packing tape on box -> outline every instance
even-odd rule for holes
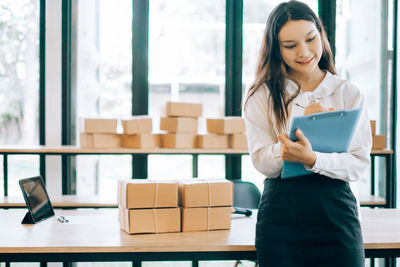
[[[211,211],[211,207],[208,207],[207,222],[207,229],[209,232],[210,228],[210,221]]]
[[[154,203],[154,207],[157,208],[157,202],[158,188],[158,183],[155,183],[155,196]]]
[[[208,186],[208,205],[211,206],[211,186],[210,182],[207,182]]]
[[[153,209],[154,221],[155,229],[155,233],[158,233],[158,228],[156,214],[156,209]]]

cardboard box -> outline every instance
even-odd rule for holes
[[[149,233],[159,233],[176,232],[180,232],[181,228],[181,223],[180,208],[176,207],[176,208],[145,209],[133,209],[129,210],[124,208],[119,208],[120,224],[121,229],[130,234]]]
[[[86,118],[82,120],[83,127],[81,128],[84,133],[95,133],[112,134],[116,134],[117,132],[117,119],[96,118]]]
[[[225,118],[215,119],[207,119],[207,130],[209,133],[226,134],[242,133],[245,132],[245,123],[243,118],[239,117],[223,117]]]
[[[179,181],[179,202],[180,206],[187,207],[197,207],[228,206],[232,206],[233,202],[233,183],[225,179],[210,179],[206,180],[202,179],[188,179]]]
[[[160,130],[164,130],[171,133],[197,133],[198,127],[198,119],[196,118],[184,117],[162,117],[160,121]]]
[[[385,135],[374,135],[372,138],[372,149],[385,149],[386,145],[385,143],[386,139]]]
[[[228,135],[216,134],[206,134],[204,135],[198,135],[197,138],[197,147],[201,148],[218,149],[227,149],[229,144],[228,143]]]
[[[248,149],[247,138],[245,134],[232,134],[230,135],[229,136],[229,147],[233,149]]]
[[[118,180],[118,206],[130,209],[151,208],[178,207],[178,183],[174,181],[159,181],[143,179],[133,179],[129,180]]]
[[[376,135],[376,121],[374,120],[370,120],[371,130],[373,136]]]
[[[159,142],[159,136],[154,134],[146,133],[142,133],[140,134],[127,135],[123,134],[122,137],[122,147],[133,148],[155,148]]]
[[[203,208],[182,208],[182,232],[196,231],[219,230],[226,229],[230,229],[231,223],[231,217],[232,207],[207,207]]]
[[[166,134],[161,134],[161,147],[166,148],[195,148],[196,146],[196,134],[188,133],[170,133]]]
[[[147,116],[135,116],[130,119],[121,121],[123,128],[124,135],[125,134],[130,135],[134,134],[143,133],[149,133],[153,130],[152,125],[152,118],[151,118]]]
[[[83,148],[117,148],[121,147],[121,136],[118,134],[99,134],[97,133],[93,134],[81,133],[80,136],[80,147]]]
[[[195,103],[177,102],[167,102],[166,105],[166,116],[171,117],[200,117],[202,114],[202,104]]]

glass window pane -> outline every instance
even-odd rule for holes
[[[7,144],[20,144],[31,145],[38,144],[38,123],[39,69],[39,0],[23,0],[19,1],[7,0],[2,0],[0,4],[0,53],[2,56],[0,58],[0,143]]]
[[[38,120],[39,90],[39,0],[22,0],[18,1],[8,0],[1,0],[0,5],[0,56],[0,91],[0,143],[10,145],[35,145],[39,144]],[[38,175],[39,171],[36,157],[30,156],[8,157],[9,170],[8,168],[8,190],[9,195],[21,195],[18,183],[19,179],[31,176]],[[1,186],[0,193],[4,195],[3,184],[3,179],[1,179]],[[4,177],[2,173],[0,177]]]
[[[377,134],[387,134],[383,130],[384,108],[386,105],[386,97],[388,77],[385,73],[385,52],[387,47],[383,38],[382,31],[384,23],[382,15],[382,1],[376,0],[357,1],[339,0],[337,4],[336,33],[336,65],[339,76],[350,81],[357,86],[365,97],[365,102],[370,120],[376,120],[376,126]],[[366,175],[358,184],[358,192],[363,195],[368,195],[370,192],[370,175]],[[381,185],[379,194],[383,195],[383,188]],[[382,171],[383,169],[376,166],[378,170]],[[381,181],[382,176],[375,181]],[[356,12],[362,10],[364,12]]]
[[[225,0],[194,0],[190,1],[178,0],[174,1],[160,0],[151,0],[149,12],[149,113],[153,120],[154,131],[159,131],[159,120],[162,115],[162,111],[167,101],[177,101],[203,103],[203,115],[199,121],[199,132],[206,132],[205,118],[224,116],[225,57]],[[168,156],[149,157],[149,173],[153,171],[150,166],[159,166],[156,168],[167,169]],[[160,158],[166,158],[154,164],[150,161]]]
[[[217,179],[224,179],[225,177],[225,156],[221,155],[199,155],[198,160],[198,178]]]
[[[8,196],[21,196],[21,191],[18,182],[21,179],[40,175],[39,172],[39,156],[35,155],[16,155],[10,156],[9,154],[8,159]]]
[[[187,179],[192,177],[192,155],[148,155],[148,178],[157,180],[168,179],[176,180],[183,179]]]
[[[110,117],[120,119],[130,117],[132,108],[131,103],[132,96],[131,92],[132,62],[132,0],[124,0],[116,2],[105,0],[78,0],[73,3],[77,6],[72,10],[76,11],[76,24],[73,28],[73,58],[75,62],[72,71],[76,76],[77,98],[77,139],[79,139],[79,119],[87,117]],[[109,182],[114,183],[118,177],[110,178],[108,174],[115,172],[113,161],[121,162],[117,175],[132,177],[130,156],[120,156],[111,157],[103,156],[78,156],[77,161],[77,190],[78,194],[100,193],[103,189],[107,190]],[[115,181],[108,181],[113,178]],[[130,164],[125,164],[126,160]]]

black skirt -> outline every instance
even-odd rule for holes
[[[365,260],[361,229],[359,221],[356,199],[352,193],[348,183],[343,181],[316,174],[286,179],[276,178],[266,179],[263,193],[258,213],[256,229],[256,246],[258,260],[260,267],[277,267],[286,266],[290,267],[307,266],[363,267]]]

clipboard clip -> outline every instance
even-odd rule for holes
[[[347,115],[347,112],[342,110],[343,111],[333,111],[321,113],[318,113],[318,116],[314,115],[316,114],[310,115],[309,115],[311,120],[324,119],[324,118],[335,117],[343,117]]]

